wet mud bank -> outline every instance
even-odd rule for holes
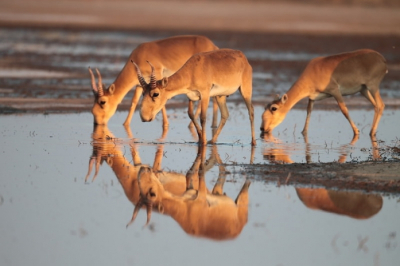
[[[243,166],[247,175],[251,175],[257,180],[262,180],[269,183],[275,183],[279,186],[284,185],[294,185],[323,187],[329,189],[334,189],[359,190],[367,192],[400,193],[400,161],[393,161],[391,162],[371,162],[349,163],[339,164],[341,163],[323,163],[301,164],[296,163],[292,164],[258,165],[245,165]]]

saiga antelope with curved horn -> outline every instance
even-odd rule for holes
[[[146,60],[151,61],[155,68],[156,75],[160,77],[168,76],[174,73],[193,55],[200,52],[212,51],[218,49],[211,40],[203,36],[189,36],[177,36],[151,42],[143,43],[133,50],[128,59],[125,65],[114,82],[110,85],[108,89],[105,89],[99,71],[96,69],[98,77],[98,87],[96,84],[95,78],[90,68],[91,82],[94,95],[94,103],[92,110],[95,124],[107,124],[108,120],[114,115],[118,106],[129,91],[135,86],[136,88],[128,115],[124,123],[125,127],[129,125],[136,107],[143,90],[140,86],[134,69],[131,63],[133,59],[141,68],[143,73],[146,78],[150,76],[150,67],[147,65]],[[168,120],[165,108],[162,108],[164,128],[168,126]],[[214,106],[214,114],[218,110]]]
[[[189,98],[188,114],[196,128],[198,135],[200,144],[205,145],[207,141],[205,128],[207,112],[210,96],[215,98],[221,113],[221,119],[215,134],[210,142],[215,143],[229,115],[228,109],[226,105],[226,96],[230,95],[239,89],[247,107],[251,126],[252,146],[256,145],[254,130],[254,113],[251,101],[252,93],[252,68],[244,54],[240,51],[228,49],[220,49],[215,51],[200,53],[192,56],[176,73],[169,77],[156,81],[155,75],[151,75],[151,79],[150,84],[147,84],[141,74],[139,66],[133,62],[137,69],[138,77],[142,87],[145,88],[141,104],[141,115],[142,121],[147,122],[152,121],[160,110],[164,108],[167,100],[177,95],[184,94]],[[200,114],[201,128],[196,120],[193,113],[193,101],[200,101],[201,115]]]
[[[142,206],[147,206],[147,225],[151,218],[151,212],[153,208],[159,209],[163,213],[172,217],[182,228],[187,233],[195,236],[211,238],[217,240],[231,239],[238,236],[247,222],[248,216],[248,190],[250,183],[249,179],[245,182],[235,201],[230,198],[223,193],[223,186],[225,178],[219,177],[215,186],[211,194],[207,192],[204,174],[204,154],[205,146],[202,146],[200,151],[191,169],[187,175],[187,189],[182,195],[178,196],[167,191],[156,176],[151,168],[143,166],[140,170],[138,176],[138,181],[140,193],[140,199],[134,210],[132,218],[128,225],[132,224]],[[198,189],[193,189],[193,185],[192,180],[193,176],[198,176]]]
[[[334,97],[339,105],[340,109],[349,122],[355,135],[359,135],[359,131],[350,117],[342,96],[355,94],[359,92],[373,104],[375,112],[370,133],[371,136],[376,135],[376,131],[385,106],[381,98],[379,91],[379,86],[387,71],[386,61],[382,55],[375,51],[366,49],[356,51],[324,57],[318,57],[310,61],[301,75],[287,93],[267,105],[262,116],[262,123],[260,129],[266,133],[270,133],[278,125],[282,122],[289,111],[297,102],[306,97],[309,98],[305,125],[302,132],[305,136],[307,133],[311,112],[315,101],[321,100],[330,97]]]

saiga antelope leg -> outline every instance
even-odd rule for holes
[[[215,157],[216,160],[218,164],[219,168],[219,174],[224,173],[229,173],[229,171],[227,172],[225,168],[218,152],[217,146],[215,145],[213,145],[212,150],[212,156]]]
[[[339,150],[340,152],[338,160],[339,163],[345,163],[347,158],[348,152],[346,149],[351,145],[352,147],[358,141],[359,137],[359,135],[354,135],[354,136],[350,143],[346,145],[342,145]],[[343,153],[342,151],[343,149]]]
[[[226,96],[215,96],[214,99],[216,100],[221,113],[221,119],[217,129],[213,136],[212,141],[211,139],[210,143],[214,143],[216,142],[219,135],[227,120],[229,116],[229,112],[227,107],[226,104]]]
[[[193,112],[194,106],[193,108],[194,104],[193,101],[189,100],[188,111],[189,118],[190,118],[196,129],[197,133],[199,137],[199,140],[200,142],[201,130],[200,126],[196,120],[196,119]],[[198,108],[200,109],[200,103]]]
[[[370,136],[371,140],[372,150],[372,155],[374,160],[378,160],[381,159],[381,156],[380,156],[378,143],[376,137],[377,136],[372,135]]]
[[[217,180],[212,191],[212,194],[217,195],[221,195],[225,194],[223,192],[223,188],[226,178],[226,177],[219,175]]]
[[[138,102],[142,94],[143,90],[143,89],[141,86],[137,85],[135,89],[134,95],[132,99],[131,106],[127,117],[124,123],[122,124],[125,126],[129,126],[133,115],[136,108]]]
[[[240,224],[244,224],[247,222],[248,216],[248,190],[251,182],[249,181],[251,180],[246,180],[244,184],[235,201],[236,204],[238,208],[238,217]]]
[[[142,164],[141,161],[141,159],[139,153],[136,148],[135,144],[130,144],[130,146],[131,154],[134,165],[134,166],[138,166]]]
[[[253,106],[251,102],[251,98],[249,99],[245,99],[245,102],[248,110],[249,116],[251,127],[252,143],[251,141],[252,146],[256,146],[256,142],[254,128],[254,110]]]
[[[168,118],[167,115],[166,107],[164,106],[162,109],[163,122],[163,126],[164,130],[166,128],[168,128],[169,124]]]
[[[307,164],[312,163],[311,156],[311,150],[310,145],[308,139],[308,135],[306,134],[304,135],[303,136],[303,137],[305,145],[305,154],[306,162]]]
[[[198,193],[199,197],[203,197],[205,199],[207,192],[208,192],[207,189],[205,181],[205,171],[204,167],[205,159],[206,146],[204,145],[200,146],[199,147],[198,156],[200,159],[200,165],[198,173],[199,180],[199,184]]]
[[[218,116],[218,105],[216,101],[213,96],[212,103],[213,101],[213,118],[211,128],[215,128],[217,127],[218,119],[217,114]],[[201,112],[201,110],[200,105],[199,105],[194,115],[195,119],[197,120]],[[193,126],[193,122],[190,122],[189,127]]]
[[[245,205],[247,205],[248,199],[248,190],[251,183],[251,181],[250,180],[246,180],[239,193],[235,201],[235,203],[239,205],[245,203]]]
[[[214,96],[213,99],[213,115],[212,126],[210,127],[215,128],[217,127],[218,119],[218,105],[216,100]]]
[[[194,179],[198,180],[199,176],[199,172],[200,164],[202,163],[202,159],[201,150],[200,151],[201,146],[199,146],[198,151],[198,153],[189,171],[187,172],[186,177],[186,190],[194,189],[198,186],[195,187],[193,183],[193,179]]]
[[[374,116],[370,133],[370,137],[376,135],[377,128],[381,117],[382,116],[385,105],[382,100],[379,91],[379,87],[377,86],[372,86],[367,89],[368,88],[363,88],[361,91],[362,95],[368,99],[374,106],[374,110],[375,110]]]
[[[158,145],[156,153],[154,160],[153,167],[153,172],[156,173],[160,172],[161,171],[161,167],[162,159],[163,155],[164,145]]]
[[[203,98],[200,100],[201,112],[200,116],[201,128],[202,131],[200,136],[199,134],[199,144],[204,145],[206,145],[207,141],[206,134],[206,129],[207,111],[210,99],[209,95],[203,95],[204,98]]]
[[[347,108],[345,104],[342,96],[339,90],[338,89],[332,94],[331,94],[336,100],[340,109],[349,122],[353,130],[354,135],[358,135],[359,134],[359,130],[351,119]]]
[[[314,100],[309,99],[307,109],[307,114],[305,123],[302,133],[303,135],[307,135],[308,131],[308,129],[310,118],[314,103]]]
[[[194,119],[197,120],[201,112],[200,103],[199,103],[197,107],[196,112],[194,114]],[[195,125],[194,124],[192,121],[191,121],[189,125],[189,128]]]

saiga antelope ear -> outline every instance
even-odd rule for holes
[[[115,90],[115,85],[113,84],[109,87],[108,91],[110,95],[114,95],[113,94]]]
[[[284,94],[281,99],[281,102],[284,104],[288,99],[288,98],[287,94]]]
[[[164,89],[167,85],[168,83],[168,78],[166,77],[165,77],[161,80],[161,84]]]

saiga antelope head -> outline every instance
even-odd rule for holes
[[[116,111],[118,104],[110,103],[113,99],[113,95],[115,90],[115,85],[113,84],[105,91],[104,86],[100,73],[97,68],[96,70],[98,77],[98,85],[97,87],[94,75],[90,67],[89,66],[89,70],[91,77],[91,82],[92,88],[94,95],[94,104],[92,109],[92,113],[94,117],[94,124],[103,125],[107,124],[108,120],[113,116]]]
[[[263,133],[271,133],[273,129],[283,121],[287,113],[284,109],[286,101],[287,101],[288,97],[285,93],[281,99],[278,94],[274,101],[270,103],[265,107],[265,111],[262,115],[262,121],[260,129]]]
[[[133,223],[140,209],[145,205],[147,210],[147,221],[145,227],[149,223],[151,218],[151,214],[153,206],[158,206],[159,210],[162,214],[163,210],[161,203],[164,190],[163,186],[155,175],[150,167],[146,166],[142,166],[139,171],[138,176],[138,182],[140,194],[140,198],[138,202],[135,207],[132,217],[131,221],[126,225],[128,226]]]
[[[149,83],[146,83],[137,64],[132,61],[132,62],[136,69],[138,78],[140,84],[143,89],[143,95],[141,105],[140,115],[143,122],[149,122],[153,120],[157,114],[165,105],[168,99],[166,89],[168,82],[168,78],[164,78],[157,81],[154,72],[154,68],[152,64],[148,61],[147,61],[150,65],[152,70]]]

